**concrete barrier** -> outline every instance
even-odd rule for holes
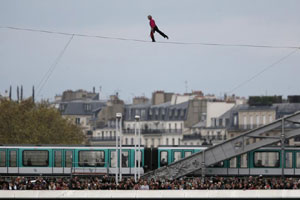
[[[41,199],[45,198],[50,199],[65,199],[69,198],[92,199],[123,199],[121,198],[130,199],[140,199],[144,198],[161,199],[167,198],[172,199],[182,198],[191,199],[196,199],[239,199],[243,198],[252,199],[276,199],[283,198],[292,199],[300,198],[300,190],[116,190],[96,190],[92,191],[88,190],[79,191],[75,190],[60,190],[54,191],[44,190],[46,191],[41,190],[33,191],[35,190],[23,191],[14,191],[4,190],[0,192],[0,199],[17,199],[21,198],[32,199]]]

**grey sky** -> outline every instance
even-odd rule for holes
[[[228,0],[224,1],[216,0],[186,0],[182,1],[168,0],[154,0],[150,1],[136,0],[112,0],[108,1],[74,0],[25,0],[21,1],[9,0],[0,0],[0,26],[8,26],[108,36],[151,40],[149,36],[150,29],[147,15],[151,13],[159,28],[169,36],[169,41],[226,43],[295,46],[300,46],[300,0]],[[53,98],[56,94],[60,94],[67,89],[82,89],[91,90],[94,85],[97,89],[102,86],[102,97],[106,97],[118,90],[122,99],[127,101],[134,96],[145,95],[149,97],[154,90],[162,90],[181,93],[185,92],[185,81],[188,81],[188,90],[202,90],[205,94],[213,93],[219,96],[230,90],[293,50],[289,49],[275,49],[179,45],[108,40],[92,38],[75,37],[66,51],[38,98]],[[0,29],[0,93],[2,94],[12,85],[14,89],[19,85],[23,85],[26,97],[31,94],[32,85],[37,85],[53,63],[69,39],[69,36]],[[284,61],[265,72],[252,81],[233,92],[240,96],[272,94],[282,95],[300,94],[299,79],[300,70],[299,66],[300,56],[300,51]],[[156,41],[167,41],[161,37],[156,33]]]

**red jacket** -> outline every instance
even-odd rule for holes
[[[151,28],[154,28],[156,25],[154,20],[152,19],[151,18],[150,23]]]

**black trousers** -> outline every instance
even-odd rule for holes
[[[150,37],[151,35],[152,42],[156,42],[155,41],[154,35],[155,31],[159,33],[162,37],[167,38],[168,36],[163,33],[163,32],[159,30],[157,26],[156,25],[153,29],[152,31],[151,29]]]

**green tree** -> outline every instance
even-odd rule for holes
[[[14,101],[4,100],[0,100],[0,144],[82,144],[85,138],[83,132],[80,128],[61,116],[58,110],[52,107],[47,103],[34,104],[32,100],[28,99],[19,103]]]

